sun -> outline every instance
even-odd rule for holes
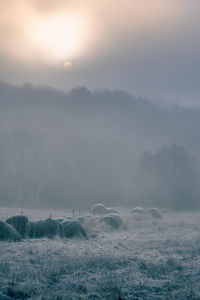
[[[68,15],[64,14],[57,14],[57,15],[45,18],[40,19],[33,23],[31,27],[31,33],[29,30],[29,35],[35,47],[45,56],[53,60],[63,60],[67,57],[73,58],[78,55],[81,51],[84,45],[86,34],[86,24],[84,18],[79,15],[71,14]]]
[[[66,61],[64,64],[64,69],[67,71],[71,71],[73,68],[72,62],[70,61]]]

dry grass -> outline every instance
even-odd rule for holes
[[[106,232],[99,232],[97,237],[89,240],[61,240],[57,239],[51,240],[44,239],[40,240],[25,241],[18,243],[0,242],[0,288],[1,292],[16,299],[53,299],[57,300],[66,299],[97,299],[114,300],[125,299],[129,300],[138,299],[167,299],[194,300],[200,299],[200,241],[199,237],[200,227],[200,214],[180,214],[166,213],[163,220],[157,221],[148,220],[144,222],[133,222],[130,216],[125,219],[129,220],[127,224],[128,229],[110,233]]]

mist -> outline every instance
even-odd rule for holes
[[[86,86],[91,90],[104,88],[111,89],[120,88],[133,94],[141,93],[164,104],[177,103],[187,106],[194,105],[199,107],[199,72],[200,68],[199,61],[200,44],[199,39],[199,2],[194,0],[190,1],[136,0],[104,1],[62,1],[40,1],[36,0],[24,1],[8,0],[0,2],[0,24],[1,28],[0,35],[0,51],[1,69],[0,80],[8,81],[12,84],[22,84],[27,81],[37,85],[44,84],[67,92],[75,86]],[[66,60],[71,60],[74,66],[72,73],[65,72],[63,65]],[[68,18],[73,21],[71,25],[67,23]],[[80,30],[77,34],[77,26]]]
[[[78,208],[89,207],[96,203],[101,202],[108,206],[121,206],[132,207],[137,205],[149,207],[153,206],[178,210],[200,208],[199,200],[200,192],[198,185],[200,177],[199,152],[200,142],[199,136],[200,118],[200,109],[190,107],[186,108],[178,105],[168,106],[160,106],[141,96],[134,96],[122,91],[97,90],[92,92],[85,87],[77,87],[66,93],[49,87],[29,85],[15,86],[1,81],[0,86],[0,189],[1,206],[6,206],[68,208],[74,207]]]

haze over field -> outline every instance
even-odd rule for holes
[[[33,300],[193,300],[200,299],[200,237],[200,83],[200,41],[199,37],[200,19],[200,0],[48,0],[0,0],[0,300],[28,299]]]
[[[77,88],[66,94],[57,90],[46,87],[38,87],[27,85],[20,87],[0,82],[0,118],[1,122],[0,135],[1,145],[0,150],[1,176],[0,185],[0,196],[2,205],[14,205],[62,207],[89,207],[98,202],[116,206],[129,206],[140,205],[182,209],[199,207],[200,192],[198,183],[200,178],[199,153],[200,141],[199,137],[200,117],[200,109],[184,108],[180,106],[161,107],[144,98],[132,96],[125,92],[102,90],[91,92],[84,87]]]
[[[0,90],[0,143],[1,178],[0,185],[1,203],[5,205],[50,206],[89,206],[97,202],[115,205],[156,205],[160,207],[182,209],[199,207],[200,189],[198,183],[200,179],[199,150],[200,143],[199,134],[200,117],[199,100],[199,39],[197,38],[199,25],[198,13],[200,6],[198,1],[182,1],[176,0],[172,2],[162,0],[106,1],[37,1],[0,1],[0,57],[1,61]]]

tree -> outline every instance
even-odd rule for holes
[[[42,179],[42,167],[40,153],[41,155],[41,142],[39,138],[35,133],[28,130],[16,130],[13,135],[12,144],[11,148],[9,152],[8,163],[7,167],[10,171],[9,179],[11,188],[15,195],[16,202],[18,202],[22,205],[34,204],[39,203],[43,188]]]
[[[195,159],[188,153],[184,147],[173,144],[167,147],[163,147],[154,152],[149,151],[145,151],[142,157],[141,164],[141,169],[146,182],[151,182],[150,186],[148,188],[151,194],[151,197],[154,197],[158,202],[158,198],[162,197],[162,205],[178,209],[185,208],[194,208],[197,204],[197,177],[195,163]]]

